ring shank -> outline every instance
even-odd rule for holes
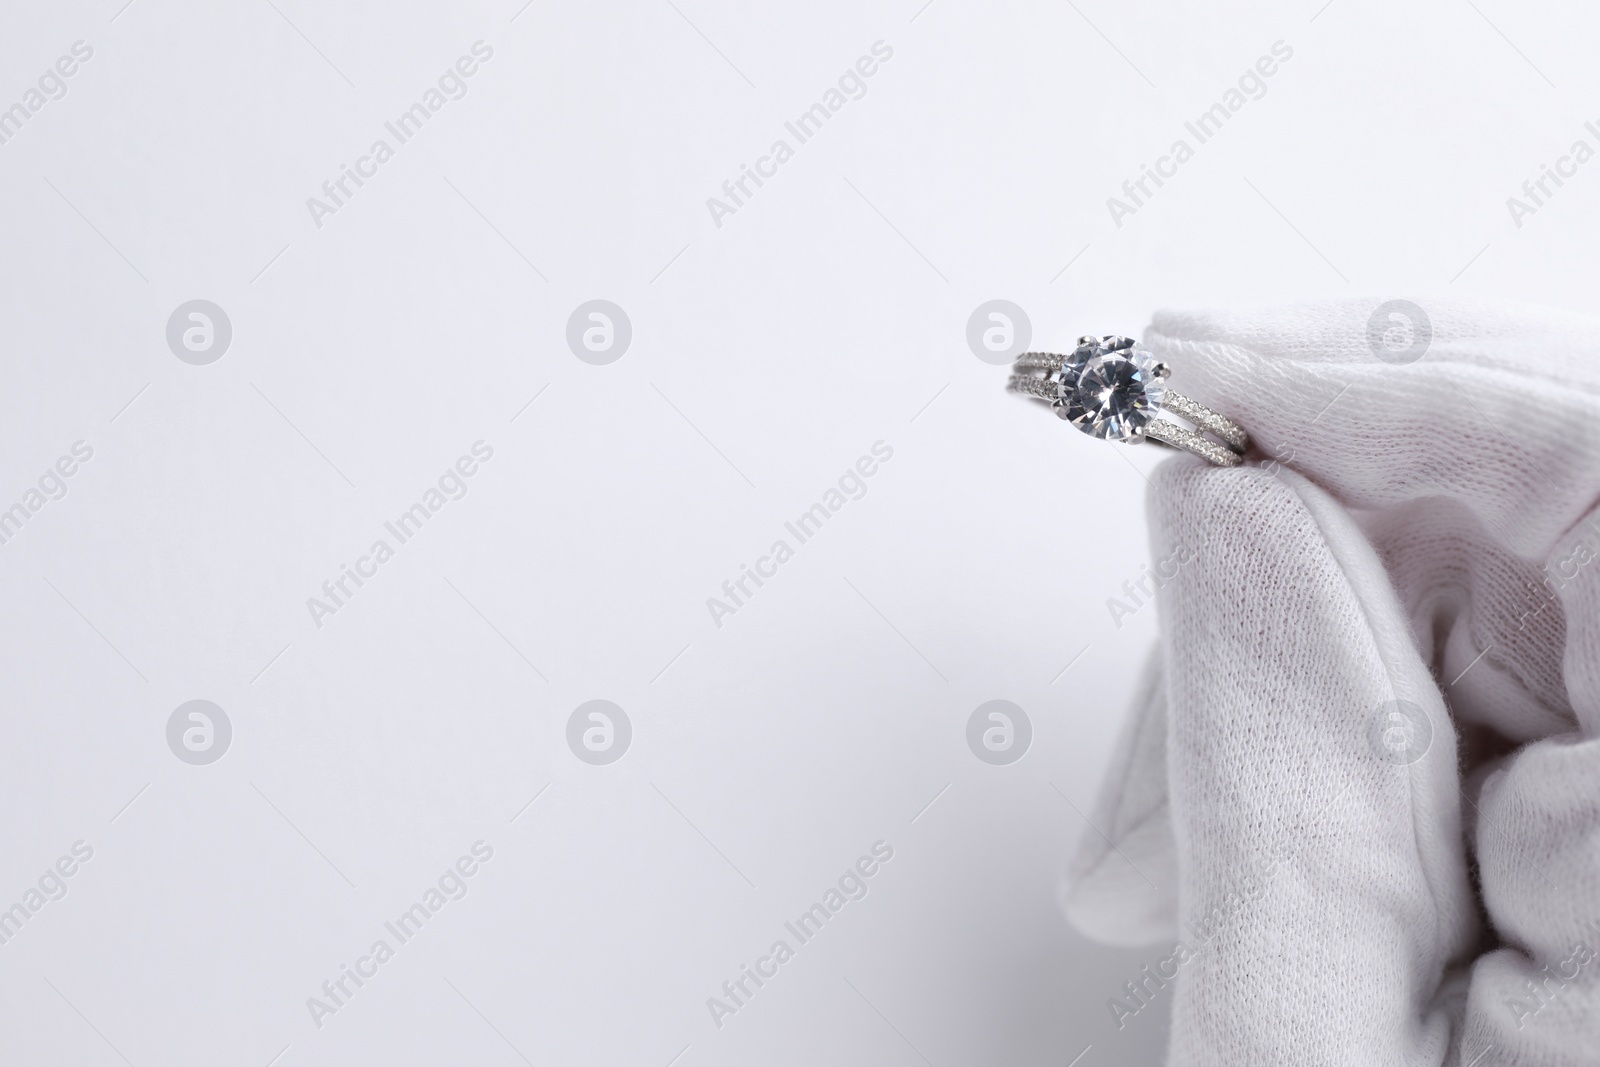
[[[1012,374],[1008,380],[1007,387],[1010,391],[1019,392],[1037,399],[1053,402],[1057,399],[1056,387],[1058,383],[1050,379],[1023,374]]]
[[[1194,400],[1169,388],[1164,391],[1160,406],[1163,411],[1193,424],[1197,429],[1192,431],[1176,422],[1157,417],[1144,424],[1143,433],[1146,438],[1189,452],[1219,466],[1233,467],[1242,464],[1242,454],[1249,444],[1247,432],[1238,424]],[[1054,405],[1060,397],[1060,381],[1027,373],[1013,373],[1008,380],[1007,389]],[[1043,353],[1026,353],[1013,366],[1018,370],[1043,370],[1048,374],[1060,370],[1066,360],[1061,356]],[[1198,431],[1212,434],[1226,444],[1209,439]]]
[[[1201,457],[1216,465],[1228,467],[1240,466],[1243,458],[1241,454],[1206,438],[1171,421],[1157,418],[1145,424],[1144,431],[1147,438],[1184,450]]]
[[[1199,429],[1219,437],[1234,449],[1242,451],[1248,447],[1248,437],[1246,431],[1238,424],[1188,397],[1169,389],[1165,392],[1161,405],[1163,409],[1193,424]]]

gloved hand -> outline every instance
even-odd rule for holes
[[[1426,305],[1432,335],[1407,349],[1399,317],[1385,347],[1369,342],[1370,300],[1256,313],[1158,314],[1146,342],[1173,370],[1173,385],[1245,425],[1265,461],[1225,470],[1179,455],[1158,468],[1149,497],[1154,558],[1188,560],[1160,589],[1161,642],[1091,818],[1101,835],[1086,833],[1062,891],[1068,916],[1088,935],[1123,944],[1162,941],[1142,995],[1174,998],[1169,1065],[1432,1065],[1547,1067],[1600,1063],[1600,353],[1600,324],[1561,314],[1440,301]],[[1139,1011],[1138,988],[1118,994],[1128,1010]]]

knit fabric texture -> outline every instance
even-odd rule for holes
[[[1098,800],[1063,887],[1063,907],[1083,932],[1116,943],[1179,946],[1168,1063],[1176,1067],[1266,1064],[1567,1067],[1600,1063],[1600,363],[1600,323],[1557,312],[1442,300],[1424,306],[1431,334],[1407,363],[1375,343],[1370,324],[1378,299],[1253,312],[1159,313],[1145,343],[1173,368],[1173,386],[1245,425],[1253,439],[1251,462],[1228,470],[1178,455],[1153,475],[1148,504],[1155,559],[1189,546],[1188,562],[1158,590],[1161,637]]]

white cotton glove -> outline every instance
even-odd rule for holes
[[[1442,301],[1426,304],[1432,340],[1414,363],[1378,359],[1367,332],[1377,300],[1251,313],[1158,314],[1145,340],[1173,369],[1173,386],[1246,425],[1263,460],[1228,470],[1176,456],[1153,475],[1149,502],[1154,558],[1193,557],[1160,588],[1161,645],[1111,767],[1087,833],[1062,892],[1069,917],[1088,934],[1121,943],[1161,943],[1142,989],[1116,991],[1126,1013],[1160,997],[1173,998],[1169,1065],[1434,1065],[1545,1067],[1600,1063],[1600,358],[1600,324],[1565,315]],[[1402,319],[1388,342],[1404,349]]]

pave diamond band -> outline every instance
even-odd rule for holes
[[[1219,437],[1232,448],[1242,452],[1248,445],[1248,437],[1244,429],[1234,422],[1192,399],[1168,389],[1162,406],[1165,411],[1193,424],[1199,429]]]
[[[1008,389],[1043,400],[1054,401],[1059,397],[1059,389],[1057,383],[1048,378],[1043,378],[1020,374],[1013,374],[1008,381]]]
[[[1240,454],[1174,422],[1157,419],[1146,425],[1147,438],[1193,453],[1219,466],[1237,466],[1243,461]]]
[[[1116,335],[1085,336],[1070,354],[1026,352],[1015,361],[1008,389],[1050,403],[1057,415],[1093,437],[1136,443],[1148,439],[1193,453],[1219,466],[1238,466],[1248,445],[1248,436],[1240,425],[1167,386],[1170,370],[1137,341]],[[1174,419],[1192,424],[1192,430]]]

